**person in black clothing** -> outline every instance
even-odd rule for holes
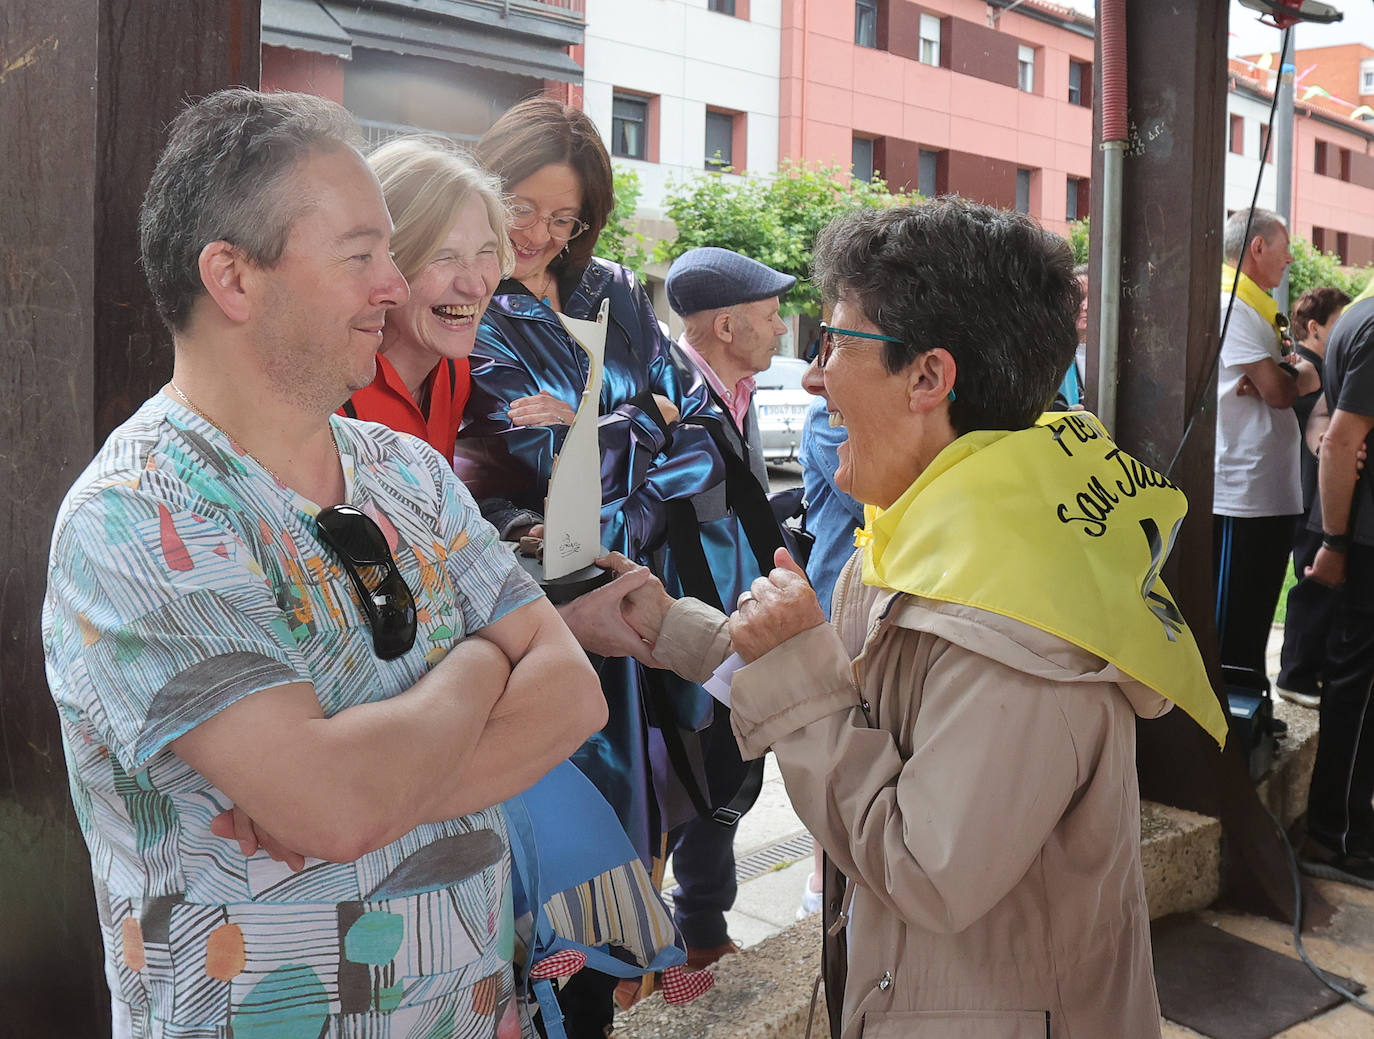
[[[1308,529],[1319,532],[1322,540],[1306,576],[1333,589],[1332,624],[1320,710],[1319,742],[1309,794],[1306,839],[1300,859],[1306,872],[1374,889],[1374,719],[1367,718],[1374,706],[1369,692],[1374,685],[1374,501],[1370,492],[1374,484],[1358,466],[1363,444],[1374,425],[1374,298],[1354,302],[1333,328],[1325,358],[1325,401],[1332,419],[1320,449],[1318,492]]]
[[[1329,420],[1325,406],[1314,419],[1313,412],[1321,395],[1321,390],[1298,397],[1294,405],[1305,444],[1300,454],[1303,513],[1296,526],[1293,550],[1294,573],[1299,582],[1288,593],[1280,672],[1277,683],[1278,696],[1306,707],[1318,707],[1325,665],[1327,636],[1330,629],[1331,592],[1316,581],[1304,580],[1304,572],[1313,562],[1321,542],[1320,533],[1306,529],[1317,488],[1317,458],[1310,445],[1316,442]],[[1310,361],[1321,376],[1329,333],[1351,298],[1335,287],[1324,287],[1305,291],[1293,307],[1292,324],[1298,354]]]

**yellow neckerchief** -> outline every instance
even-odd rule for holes
[[[1371,278],[1363,290],[1352,299],[1351,304],[1355,303],[1374,296],[1374,278]]]
[[[1274,331],[1281,347],[1284,339],[1284,330],[1277,322],[1279,312],[1277,302],[1246,274],[1240,272],[1238,284],[1236,282],[1237,272],[1235,268],[1223,263],[1221,277],[1221,289],[1224,294],[1231,294],[1233,284],[1236,284],[1236,297],[1257,311]]]
[[[1119,450],[1094,415],[1079,412],[1046,414],[1035,427],[1019,431],[974,431],[951,443],[889,509],[866,508],[866,525],[855,542],[866,549],[863,559],[863,583],[942,601],[968,605],[1018,620],[1090,651],[1179,706],[1224,746],[1227,724],[1193,637],[1159,575],[1187,508],[1185,497],[1170,481]]]

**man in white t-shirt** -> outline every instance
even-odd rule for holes
[[[1233,214],[1225,224],[1221,308],[1224,331],[1218,375],[1214,500],[1214,555],[1217,584],[1216,613],[1222,663],[1249,669],[1258,680],[1265,677],[1265,649],[1291,546],[1294,523],[1302,511],[1299,426],[1292,406],[1299,395],[1319,389],[1321,379],[1309,362],[1291,353],[1283,332],[1287,325],[1270,296],[1291,261],[1288,232],[1282,216],[1258,208]],[[1240,275],[1228,323],[1225,317],[1238,265]]]

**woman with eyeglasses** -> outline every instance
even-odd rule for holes
[[[1227,727],[1193,638],[1159,576],[1187,504],[1171,481],[1123,453],[1088,413],[1041,415],[1073,357],[1079,295],[1068,245],[1024,217],[949,196],[915,206],[844,213],[819,235],[812,276],[832,314],[803,386],[824,398],[832,426],[845,428],[834,484],[867,506],[855,554],[838,577],[828,621],[814,590],[785,551],[740,599],[733,616],[658,593],[631,596],[632,618],[663,664],[695,677],[729,675],[733,729],[745,757],[774,753],[797,815],[826,850],[823,968],[832,1038],[1087,1037],[1158,1039],[1160,1028],[1141,863],[1135,744],[1137,718],[1155,717],[1176,701],[1220,741]]]
[[[611,163],[597,128],[583,112],[544,97],[523,102],[505,113],[479,141],[474,155],[503,184],[514,271],[498,285],[478,333],[472,357],[472,390],[455,450],[455,468],[503,536],[512,537],[541,520],[551,467],[587,381],[587,356],[570,340],[557,315],[594,321],[604,299],[610,304],[599,412],[603,544],[663,575],[678,572],[665,538],[674,505],[688,507],[692,496],[723,482],[723,466],[704,429],[678,421],[705,408],[708,392],[699,378],[685,385],[671,360],[671,346],[635,273],[593,254],[614,203]],[[710,719],[710,699],[699,687],[666,673],[648,679],[630,656],[599,651],[571,619],[578,640],[593,653],[611,717],[605,729],[572,758],[611,803],[646,866],[659,851],[661,834],[694,814],[687,797],[667,794],[667,783],[655,781],[649,746],[659,739],[646,718],[691,729]],[[572,1035],[599,1035],[610,1019],[610,987],[586,992],[595,981],[578,976],[585,1000],[566,989],[560,994]]]

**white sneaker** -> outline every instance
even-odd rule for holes
[[[1279,697],[1289,702],[1308,708],[1319,708],[1321,699],[1319,694],[1308,693],[1276,687],[1276,691]]]
[[[823,901],[823,892],[813,890],[812,884],[817,878],[814,872],[806,878],[800,904],[794,917],[799,921],[803,920],[821,910]]]

